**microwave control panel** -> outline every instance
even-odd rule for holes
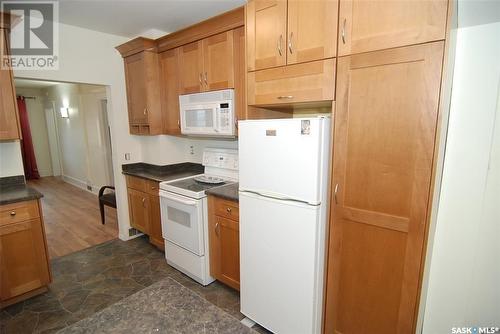
[[[225,102],[227,103],[220,103],[219,108],[219,122],[220,130],[223,132],[230,132],[231,130],[231,106],[229,102]]]

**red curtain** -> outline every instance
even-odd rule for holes
[[[37,166],[34,150],[30,127],[26,105],[24,97],[20,96],[17,99],[20,121],[22,137],[21,144],[22,154],[24,166],[25,177],[27,180],[32,179],[39,179],[40,177]]]

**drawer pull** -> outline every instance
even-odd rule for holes
[[[14,217],[16,215],[16,211],[11,211],[10,214],[10,216]]]
[[[232,211],[230,207],[229,207],[225,210],[229,213],[231,213],[231,211]]]
[[[219,235],[219,227],[220,225],[218,221],[215,226],[215,232],[218,237]]]
[[[277,99],[293,99],[293,96],[289,95],[285,96],[278,96]]]

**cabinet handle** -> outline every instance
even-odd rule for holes
[[[334,190],[334,200],[335,204],[338,204],[337,195],[338,190],[339,186],[339,184],[336,184]]]
[[[143,113],[145,115],[147,115],[147,108],[144,108]]]
[[[283,38],[281,33],[277,43],[277,48],[280,56],[282,56],[282,42]]]
[[[180,120],[178,120],[177,123],[179,130],[181,127]]]
[[[344,44],[346,43],[345,36],[346,20],[344,17],[342,29],[341,36],[343,43]]]
[[[12,217],[16,215],[16,211],[11,211],[10,213],[10,217],[11,215]]]
[[[293,32],[290,33],[290,34],[288,46],[290,54],[294,53],[293,52],[293,46],[292,42],[293,36]]]
[[[143,198],[142,199],[142,204],[144,208],[145,206],[145,200],[147,199]]]
[[[284,99],[293,99],[293,96],[291,95],[287,95],[289,96],[279,96],[276,98],[281,100]]]
[[[219,235],[219,226],[220,226],[218,221],[215,225],[215,232],[218,237]]]
[[[231,213],[231,211],[232,211],[230,207],[229,207],[225,210],[229,213]]]
[[[202,79],[203,81],[202,77],[202,73],[200,71],[199,78],[199,83],[201,87],[203,84]]]
[[[238,117],[235,117],[235,128],[238,129]]]
[[[208,86],[207,72],[205,72],[204,77],[204,81],[206,86]]]

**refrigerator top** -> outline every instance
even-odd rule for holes
[[[313,205],[319,205],[326,200],[326,190],[328,186],[328,171],[330,152],[330,133],[331,117],[315,117],[311,118],[275,119],[241,121],[239,124],[239,158],[240,170],[239,177],[240,181],[239,186],[240,191],[246,191],[273,198],[303,202]]]

